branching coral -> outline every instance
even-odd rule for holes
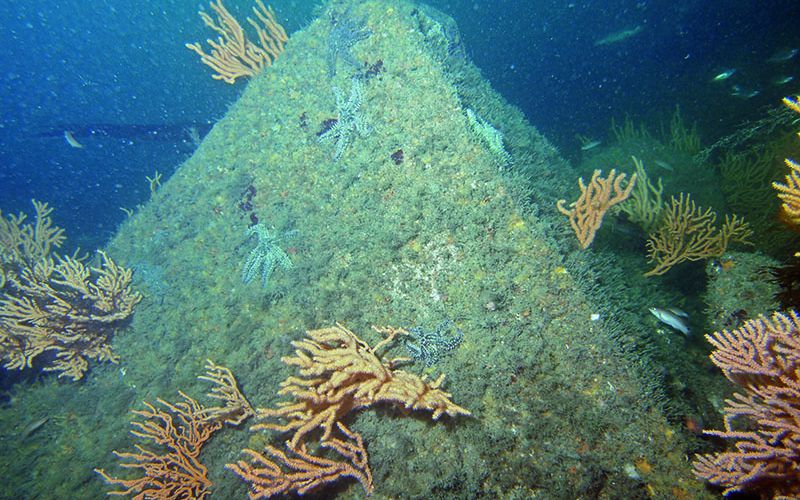
[[[725,488],[725,494],[743,491],[758,492],[769,498],[796,498],[800,493],[797,471],[800,464],[800,319],[795,311],[786,315],[776,312],[770,319],[762,317],[748,321],[741,327],[732,331],[724,330],[705,337],[716,348],[710,357],[729,379],[745,390],[726,402],[725,430],[705,430],[705,434],[735,441],[735,450],[715,454],[697,456],[694,463],[695,475]]]

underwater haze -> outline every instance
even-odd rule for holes
[[[11,1],[0,4],[0,103],[0,444],[0,498],[101,498],[112,492],[139,498],[237,498],[308,494],[318,498],[693,498],[799,495],[800,427],[784,415],[800,412],[798,339],[800,199],[800,13],[795,1],[569,1],[327,0]],[[735,443],[761,447],[733,458]],[[759,343],[747,335],[754,330],[771,340]]]
[[[205,130],[220,118],[241,91],[241,86],[219,86],[198,68],[194,56],[183,43],[209,38],[196,14],[203,2],[103,2],[89,6],[82,3],[32,1],[7,1],[0,9],[3,25],[2,126],[0,137],[5,159],[1,169],[5,211],[25,210],[33,197],[72,207],[70,212],[56,215],[76,240],[91,248],[108,239],[125,215],[118,207],[133,207],[147,198],[148,189],[143,177],[156,171],[169,175],[193,148],[181,131],[195,125]],[[775,53],[800,46],[796,8],[787,1],[735,2],[723,8],[709,2],[584,2],[450,1],[428,2],[456,19],[467,51],[495,88],[516,105],[568,156],[576,154],[575,133],[599,137],[606,132],[611,119],[629,116],[652,123],[678,105],[711,142],[797,88],[797,79],[777,86],[773,82],[796,75],[796,59],[777,64],[766,62]],[[318,2],[288,1],[272,4],[290,33],[312,21]],[[62,137],[68,128],[85,128],[93,141],[86,150],[72,151]],[[597,46],[605,36],[638,27],[642,30],[629,38]],[[732,79],[720,85],[708,85],[713,76],[729,67],[738,70]],[[93,125],[121,126],[113,136],[89,134]],[[734,85],[758,94],[751,98],[728,99]],[[229,2],[231,9],[247,13],[247,2]]]

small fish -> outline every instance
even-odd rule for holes
[[[593,140],[588,142],[581,145],[581,150],[583,151],[587,151],[592,149],[602,144],[602,141],[597,140]]]
[[[49,417],[45,417],[38,420],[27,426],[22,435],[22,440],[26,439],[35,433],[40,429],[49,421]]]
[[[773,85],[779,86],[784,85],[794,80],[794,76],[779,76],[781,77],[776,77],[773,81]]]
[[[759,95],[760,91],[755,89],[746,89],[738,85],[733,85],[731,89],[730,95],[744,99],[749,99],[758,95]]]
[[[794,58],[798,54],[799,50],[798,48],[792,48],[779,51],[772,55],[767,61],[773,63],[779,63],[788,61]]]
[[[735,74],[737,70],[735,69],[727,69],[712,78],[712,82],[718,82],[726,80]]]
[[[64,137],[66,141],[71,147],[76,148],[84,148],[84,146],[77,141],[74,137],[71,131],[64,131]]]
[[[658,166],[668,171],[673,172],[674,168],[668,163],[662,160],[655,160],[654,163]]]
[[[659,308],[649,308],[649,311],[660,321],[666,324],[686,336],[690,336],[690,330],[687,322],[688,318],[688,314],[676,308],[661,309]]]
[[[632,28],[626,29],[611,33],[595,41],[593,45],[598,46],[613,44],[629,38],[639,33],[644,29],[640,24]]]

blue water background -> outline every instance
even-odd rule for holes
[[[0,110],[0,208],[6,212],[31,211],[30,198],[47,201],[56,208],[54,220],[68,231],[71,249],[78,245],[87,251],[103,244],[126,216],[119,207],[132,208],[150,198],[146,177],[158,170],[167,178],[194,149],[187,136],[153,139],[134,129],[124,138],[97,137],[81,139],[84,149],[71,148],[62,136],[63,130],[90,124],[155,125],[181,129],[191,123],[205,128],[220,118],[246,85],[242,82],[231,86],[210,78],[210,72],[183,43],[206,40],[211,35],[196,13],[206,2],[121,0],[88,2],[72,0],[13,0],[0,3]],[[796,80],[779,88],[770,81],[788,74],[800,78],[800,56],[782,65],[765,61],[778,50],[800,46],[800,8],[795,1],[592,1],[458,1],[429,2],[457,19],[468,53],[502,95],[523,109],[530,121],[547,135],[567,157],[575,157],[579,146],[575,133],[606,140],[611,118],[621,119],[626,115],[658,127],[679,103],[689,121],[697,121],[706,144],[731,131],[739,123],[762,116],[766,107],[775,106],[783,95],[800,91]],[[271,3],[289,33],[313,20],[316,2],[277,0]],[[609,33],[638,26],[643,30],[626,40],[603,46],[594,43]],[[226,0],[225,5],[243,21],[253,4],[250,0]],[[761,91],[749,100],[729,96],[732,84]],[[712,83],[711,77],[729,67],[738,71],[728,82]]]

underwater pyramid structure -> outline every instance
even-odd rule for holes
[[[198,378],[208,358],[231,369],[254,406],[271,407],[284,398],[278,394],[281,381],[295,372],[281,361],[306,331],[341,324],[373,346],[382,338],[370,325],[393,325],[415,335],[392,344],[390,357],[412,357],[402,369],[434,379],[445,373],[444,390],[472,415],[439,418],[388,404],[350,413],[345,425],[364,436],[377,498],[695,498],[703,495],[702,484],[693,479],[686,458],[688,439],[666,419],[649,367],[623,346],[627,325],[615,321],[612,307],[584,281],[603,271],[564,257],[575,245],[564,218],[555,211],[556,199],[572,196],[576,175],[550,144],[489,86],[465,55],[454,21],[431,7],[400,0],[329,3],[309,26],[291,36],[280,59],[248,83],[245,92],[184,165],[122,226],[107,251],[134,271],[135,286],[144,296],[129,327],[113,339],[121,364],[94,366],[83,384],[64,384],[50,378],[19,391],[16,407],[51,415],[48,431],[14,438],[18,451],[3,460],[10,494],[97,498],[110,488],[91,470],[97,466],[120,473],[111,450],[131,449],[135,438],[129,434],[130,411],[158,398],[175,401],[179,390],[196,397],[208,390]],[[223,466],[241,458],[241,449],[280,445],[287,437],[274,432],[251,432],[247,423],[214,439],[201,455],[218,498],[244,497],[247,485]],[[356,481],[344,478],[327,488],[343,497],[363,494]]]

